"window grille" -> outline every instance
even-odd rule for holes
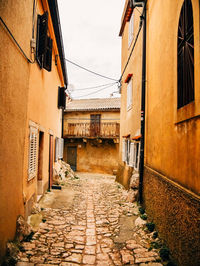
[[[29,159],[28,176],[28,180],[29,180],[35,177],[37,173],[37,159],[38,141],[38,132],[36,128],[32,127],[30,127],[30,131],[29,154]]]
[[[129,166],[133,167],[137,172],[139,169],[140,153],[140,142],[133,142],[135,143],[131,143],[130,146],[129,164]]]
[[[194,38],[193,17],[193,13],[191,0],[185,0],[182,7],[179,21],[178,34],[178,44],[177,53],[178,53],[177,57],[178,63],[177,67],[178,75],[178,109],[186,105],[194,100]]]

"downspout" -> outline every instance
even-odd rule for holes
[[[139,202],[142,203],[143,201],[143,185],[144,165],[144,158],[145,138],[145,106],[146,86],[146,8],[147,0],[146,1],[144,5],[143,16],[143,44],[142,63],[142,82],[141,101],[141,137],[140,156],[139,175]]]

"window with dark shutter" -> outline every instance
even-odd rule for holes
[[[58,87],[58,106],[59,110],[61,108],[65,108],[66,102],[66,96],[65,92],[66,88],[64,87]]]
[[[178,53],[177,57],[178,63],[177,67],[178,75],[178,108],[180,108],[195,100],[194,99],[194,39],[193,16],[193,12],[191,0],[185,0],[182,7],[179,21],[178,34]]]
[[[43,66],[46,70],[50,72],[51,71],[52,59],[52,39],[49,37],[47,37],[47,43],[45,52],[44,57],[44,61]]]
[[[42,15],[38,15],[37,26],[37,41],[36,54],[36,58],[41,68],[43,67],[43,58],[46,50],[47,42],[47,38],[48,20],[48,12],[46,12]]]

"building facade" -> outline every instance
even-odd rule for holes
[[[65,95],[59,95],[60,89],[67,87],[67,77],[65,64],[63,59],[64,54],[61,31],[59,24],[59,17],[57,1],[37,0],[30,0],[28,1],[0,1],[0,17],[1,15],[0,27],[1,41],[0,46],[1,58],[0,71],[1,93],[1,116],[2,116],[0,133],[1,137],[1,175],[0,182],[3,189],[1,194],[0,211],[0,258],[4,255],[7,241],[13,239],[15,235],[16,225],[16,221],[18,214],[26,217],[30,214],[32,206],[37,200],[51,185],[53,164],[55,160],[55,151],[61,141],[55,141],[62,138],[62,105],[58,105],[58,98],[65,98]]]
[[[129,1],[126,1],[122,17],[120,33],[119,35],[122,37],[122,48],[121,63],[122,61],[121,69],[122,73],[121,84],[121,102],[120,125],[120,138],[119,159],[119,163],[117,175],[117,180],[127,188],[129,187],[130,179],[133,173],[138,173],[139,167],[139,160],[140,140],[141,132],[140,128],[141,114],[141,86],[142,64],[142,37],[140,34],[137,42],[135,46],[135,40],[138,28],[140,27],[140,17],[141,7],[133,11]],[[134,48],[134,54],[132,51]]]
[[[116,172],[118,164],[119,137],[120,129],[119,125],[120,113],[120,98],[109,98],[107,99],[95,99],[73,100],[67,104],[64,114],[64,139],[65,143],[64,150],[64,160],[71,165],[72,169],[76,171],[91,172],[113,174]]]
[[[166,242],[177,265],[198,265],[200,260],[199,246],[200,242],[200,231],[199,227],[200,211],[200,173],[198,159],[200,155],[199,144],[199,129],[200,123],[199,119],[200,61],[200,5],[199,0],[191,0],[165,1],[160,0],[156,1],[147,1],[146,10],[146,54],[145,59],[146,63],[145,88],[145,110],[141,107],[138,112],[145,112],[145,130],[144,143],[144,163],[141,167],[140,177],[141,187],[141,197],[149,218],[153,220],[160,235]],[[137,12],[131,0],[128,4],[133,13]],[[132,60],[137,56],[137,51],[133,51]],[[133,71],[138,68],[138,64],[133,64]],[[125,29],[131,23],[127,19]],[[142,88],[142,74],[139,83]],[[123,44],[122,51],[128,49]],[[124,30],[122,39],[126,38]],[[135,123],[134,115],[131,122]],[[123,98],[123,84],[122,86],[122,100]],[[139,96],[138,103],[142,102]],[[128,182],[122,177],[124,183]]]

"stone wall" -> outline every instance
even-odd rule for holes
[[[200,257],[200,252],[198,252],[200,245],[200,198],[157,172],[145,166],[144,173],[143,193],[144,203],[148,217],[152,217],[161,238],[165,239],[173,257],[179,266],[195,266],[199,265]]]

